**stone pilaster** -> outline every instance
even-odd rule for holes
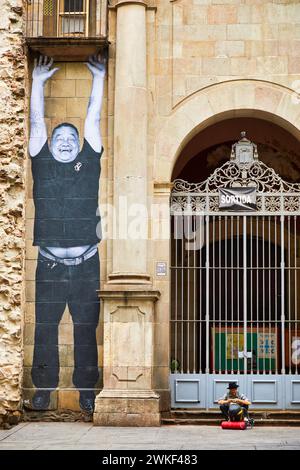
[[[116,2],[117,16],[116,45],[115,105],[114,118],[114,207],[117,215],[115,239],[113,241],[113,271],[109,276],[109,281],[118,284],[143,284],[149,282],[149,276],[147,272],[147,141],[147,89],[146,54],[146,3],[142,1],[134,1],[122,0]],[[135,238],[129,229],[134,213],[144,220],[141,226],[145,233]]]
[[[153,390],[153,340],[154,334],[153,327],[155,320],[155,303],[159,296],[159,291],[136,290],[128,291],[101,291],[100,296],[104,301],[104,388],[96,398],[94,418],[94,425],[119,426],[159,426],[160,422],[159,403],[159,396]]]
[[[106,284],[100,294],[104,307],[104,388],[96,399],[94,421],[95,425],[156,426],[160,425],[159,396],[153,390],[153,375],[154,355],[153,351],[155,315],[155,303],[159,297],[159,292],[151,290],[150,276],[147,270],[148,215],[147,210],[147,117],[146,18],[146,2],[121,0],[115,3],[117,15],[116,44],[115,104],[114,115],[114,208],[117,215],[113,246],[113,268]],[[135,233],[131,233],[130,224],[137,215],[140,226]]]

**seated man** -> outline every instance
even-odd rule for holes
[[[248,408],[251,403],[247,397],[243,394],[238,393],[238,389],[239,385],[235,382],[230,382],[227,388],[229,390],[218,402],[221,411],[224,417],[229,421],[229,407],[230,403],[234,403],[238,404],[242,407],[243,411],[243,417],[248,419]]]

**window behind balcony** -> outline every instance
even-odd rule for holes
[[[52,37],[87,37],[95,35],[96,4],[96,0],[44,0],[43,5],[43,36]]]
[[[60,35],[67,36],[84,36],[88,35],[88,6],[89,0],[59,0],[60,7],[59,14],[59,25]]]

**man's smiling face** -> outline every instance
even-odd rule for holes
[[[51,139],[50,148],[52,154],[55,159],[60,162],[65,163],[72,162],[77,156],[79,152],[80,146],[78,134],[74,128],[66,125],[58,128],[54,132]]]

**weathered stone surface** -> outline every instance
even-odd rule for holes
[[[93,417],[94,424],[98,426],[137,426],[141,427],[148,426],[160,426],[159,400],[154,398],[143,399],[133,398],[101,398],[99,404]]]
[[[66,410],[44,411],[29,411],[25,410],[22,415],[22,421],[39,421],[39,422],[43,421],[66,422],[70,422],[83,421],[88,422],[92,421],[92,415],[81,411]]]
[[[9,429],[13,426],[18,424],[20,421],[22,416],[20,411],[14,410],[16,411],[10,411],[0,415],[0,429]]]
[[[22,359],[22,331],[21,327],[23,290],[24,228],[24,174],[25,150],[26,146],[24,142],[25,112],[25,89],[24,85],[25,73],[25,64],[22,37],[23,4],[21,0],[2,0],[1,5],[0,36],[0,152],[0,235],[1,239],[0,258],[0,413],[8,423],[11,410],[17,410],[21,397]]]

